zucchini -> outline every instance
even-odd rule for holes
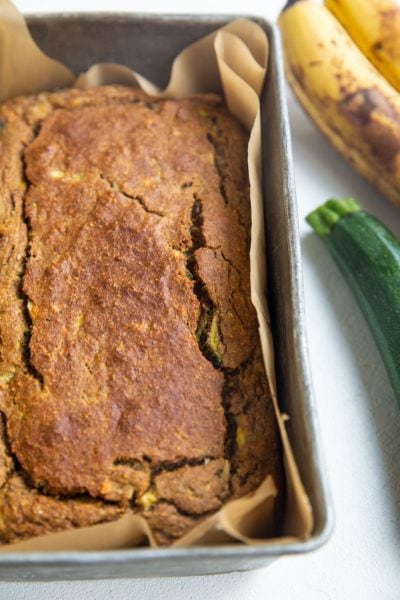
[[[400,407],[400,242],[386,227],[373,216],[365,211],[351,198],[343,200],[331,199],[308,215],[306,220],[327,245],[333,257],[351,288],[366,319],[377,344],[394,390],[397,401]]]

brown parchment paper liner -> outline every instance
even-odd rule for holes
[[[202,92],[223,93],[230,111],[240,120],[250,133],[248,159],[251,193],[252,226],[250,259],[252,299],[258,313],[260,334],[266,368],[272,390],[275,409],[282,439],[287,485],[287,499],[283,538],[271,538],[273,511],[277,488],[269,475],[256,490],[247,496],[227,503],[216,513],[198,525],[173,545],[184,546],[228,543],[235,541],[253,545],[281,543],[307,538],[311,533],[313,521],[310,504],[303,488],[286,433],[284,422],[288,417],[280,414],[276,400],[273,355],[268,310],[266,305],[265,254],[261,181],[261,136],[259,99],[268,63],[268,40],[263,30],[253,22],[243,19],[234,21],[183,50],[174,61],[168,86],[162,90],[125,66],[110,64],[95,65],[77,78],[63,65],[49,58],[40,51],[30,36],[23,17],[8,0],[0,0],[0,101],[20,94],[35,93],[60,87],[73,86],[83,89],[111,83],[139,86],[148,93],[160,97],[178,98]],[[152,547],[156,545],[146,521],[138,515],[126,514],[117,521],[48,535],[5,546],[0,551],[5,552],[71,550],[95,550],[131,547],[148,542]]]

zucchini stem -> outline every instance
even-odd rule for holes
[[[328,236],[333,226],[343,217],[353,213],[358,212],[362,209],[355,200],[351,198],[347,198],[340,200],[333,198],[328,200],[322,205],[307,215],[306,220],[313,229],[320,237],[324,237]]]

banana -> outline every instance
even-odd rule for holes
[[[387,80],[398,90],[400,90],[400,6],[391,0],[324,0],[325,5],[343,25],[353,40]]]
[[[290,0],[278,19],[283,45],[287,77],[295,94],[304,108],[331,143],[353,166],[362,175],[379,189],[388,198],[400,206],[400,95],[379,73],[353,42],[345,30],[326,7],[308,0]]]

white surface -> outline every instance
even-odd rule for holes
[[[289,101],[302,245],[307,322],[310,356],[324,449],[336,514],[336,530],[326,546],[310,555],[280,559],[268,568],[252,572],[194,578],[152,580],[38,583],[0,583],[0,599],[74,599],[123,600],[129,598],[179,600],[194,599],[229,600],[272,598],[280,600],[354,600],[397,600],[400,596],[399,536],[400,532],[400,414],[377,352],[354,301],[324,248],[304,223],[304,215],[329,196],[353,195],[400,235],[400,212],[392,207],[366,184],[334,153],[290,97]],[[216,2],[205,0],[198,2],[171,0],[167,3],[151,0],[145,2],[56,0],[51,3],[38,0],[16,0],[21,11],[119,10],[145,12],[214,12],[257,14],[274,21],[284,2],[278,0],[241,2],[233,0]]]

